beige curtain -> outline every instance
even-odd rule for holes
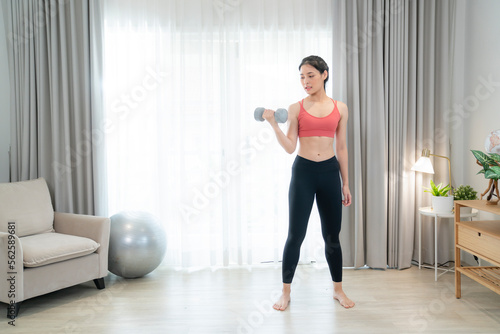
[[[46,178],[52,193],[55,209],[59,211],[92,214],[105,212],[104,202],[105,188],[99,168],[103,171],[103,136],[100,132],[101,116],[101,23],[99,1],[89,0],[61,1],[51,0],[11,0],[3,2],[8,45],[11,88],[12,127],[11,132],[11,181],[25,180],[40,177]]]
[[[353,197],[353,204],[345,210],[341,235],[344,258],[344,266],[362,267],[366,264],[371,267],[386,268],[387,228],[387,195],[386,166],[387,162],[386,137],[386,119],[384,106],[383,33],[383,25],[371,35],[364,34],[375,13],[383,8],[382,1],[375,2],[337,1],[334,22],[336,22],[334,38],[334,62],[332,66],[332,76],[334,80],[333,95],[346,102],[349,108],[348,138],[349,160],[349,177],[350,187]]]
[[[450,156],[448,125],[443,118],[443,113],[451,107],[451,97],[450,92],[452,74],[451,67],[454,36],[453,25],[455,14],[455,1],[431,1],[421,2],[413,1],[408,3],[401,2],[400,18],[394,22],[386,33],[386,43],[389,49],[403,50],[403,52],[394,52],[386,61],[386,97],[388,114],[394,117],[389,122],[389,150],[390,154],[389,183],[389,211],[391,215],[389,221],[389,265],[401,268],[408,267],[412,259],[418,259],[418,227],[416,223],[419,207],[429,205],[430,195],[422,193],[422,187],[427,186],[431,178],[439,182],[448,182],[447,160],[433,159],[436,175],[416,174],[410,171],[411,166],[420,155],[423,148],[428,148],[435,154]],[[443,220],[438,232],[439,238],[438,262],[443,263],[455,258],[450,250],[453,240],[452,225]],[[423,235],[422,242],[423,262],[434,264],[434,231],[431,219],[422,217]]]
[[[430,176],[409,171],[423,148],[428,148],[435,154],[449,155],[448,127],[442,113],[450,107],[451,55],[453,48],[453,24],[455,9],[455,1],[428,1],[374,0],[370,1],[337,1],[334,15],[336,34],[333,70],[339,84],[334,87],[334,96],[339,96],[348,104],[350,116],[348,140],[351,190],[353,194],[353,205],[346,210],[342,235],[345,265],[357,267],[365,265],[375,268],[407,268],[418,255],[418,233],[416,221],[419,207],[429,205],[430,199],[422,192],[422,186],[428,184]],[[439,263],[454,259],[447,246],[454,240],[449,227],[443,224],[439,233]],[[431,224],[424,222],[423,241],[423,261],[433,263],[434,231]],[[447,166],[444,162],[434,161],[436,173],[432,178],[447,179]]]

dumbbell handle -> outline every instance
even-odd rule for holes
[[[284,123],[286,122],[288,118],[288,114],[287,110],[283,108],[280,108],[275,111],[274,115],[275,119],[278,123]],[[260,121],[264,121],[263,114],[265,110],[265,108],[259,107],[257,108],[256,108],[254,112],[254,116],[255,120]]]

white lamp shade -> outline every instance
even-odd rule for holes
[[[423,156],[419,158],[419,159],[414,165],[411,169],[411,170],[421,172],[427,173],[434,174],[434,170],[431,162],[429,157],[423,157]]]

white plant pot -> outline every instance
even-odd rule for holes
[[[450,213],[453,211],[454,205],[454,196],[432,196],[432,208],[435,213]]]

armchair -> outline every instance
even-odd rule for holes
[[[93,280],[98,289],[104,289],[104,278],[107,274],[110,218],[84,215],[54,212],[49,191],[46,182],[43,178],[34,180],[0,184],[0,302],[7,304],[7,316],[12,319],[16,317],[22,301],[61,289]]]

